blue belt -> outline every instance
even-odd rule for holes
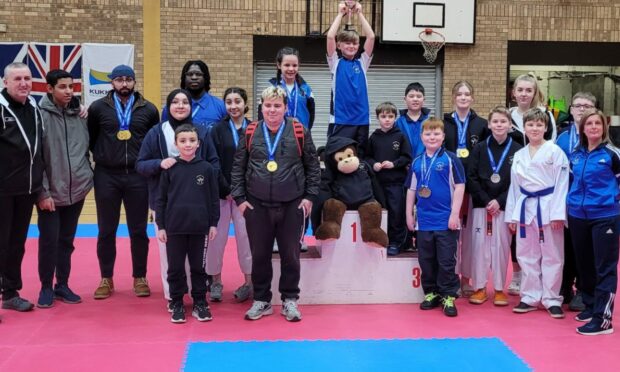
[[[550,187],[536,192],[530,192],[521,187],[520,188],[520,192],[526,196],[522,202],[520,214],[520,238],[526,238],[525,219],[525,204],[528,198],[532,198],[533,197],[537,198],[537,220],[539,232],[539,242],[542,243],[544,242],[544,236],[542,220],[540,206],[540,197],[552,194],[554,191],[554,187]]]

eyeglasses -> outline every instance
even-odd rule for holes
[[[125,78],[119,78],[121,77],[113,79],[114,82],[119,84],[123,84],[124,83],[128,85],[134,83],[135,81],[135,79],[129,77]]]
[[[585,109],[591,109],[595,107],[593,105],[585,104],[576,104],[571,106],[576,109],[578,110],[581,109],[587,110]]]

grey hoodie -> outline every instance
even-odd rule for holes
[[[93,173],[89,159],[89,135],[86,120],[79,117],[79,102],[75,97],[71,102],[68,108],[63,109],[55,105],[47,94],[40,101],[40,107],[45,128],[43,136],[43,154],[45,165],[45,170],[43,180],[43,190],[37,199],[42,200],[51,196],[56,206],[66,206],[71,205],[84,199],[93,186]]]

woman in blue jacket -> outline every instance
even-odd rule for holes
[[[620,211],[620,192],[619,188],[620,178],[620,150],[609,143],[608,124],[605,115],[600,111],[592,109],[585,112],[579,124],[579,145],[570,158],[573,179],[567,199],[568,219],[577,265],[583,288],[583,299],[586,309],[577,315],[575,319],[586,324],[577,328],[577,332],[584,335],[613,334],[612,318],[617,281],[617,272],[619,249]]]

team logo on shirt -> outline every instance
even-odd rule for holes
[[[393,150],[395,151],[399,151],[400,149],[400,143],[398,141],[394,141],[392,145],[393,145]]]
[[[16,121],[16,119],[14,117],[10,116],[6,117],[3,117],[3,120],[5,124],[11,123],[15,123]]]
[[[470,138],[471,146],[473,147],[477,146],[476,145],[479,141],[479,137],[476,135],[471,135]]]
[[[510,156],[508,159],[508,164],[511,165],[512,165],[514,156]]]
[[[443,162],[437,162],[435,166],[436,166],[435,170],[439,172],[442,171],[445,165]]]
[[[196,184],[200,186],[202,186],[204,183],[204,178],[206,178],[202,175],[197,175],[196,178]]]
[[[359,66],[355,65],[353,68],[353,71],[355,74],[359,74],[361,72],[361,68],[360,70]]]
[[[582,159],[583,156],[579,153],[573,153],[572,157],[571,158],[571,163],[574,165],[576,165],[580,163]]]

